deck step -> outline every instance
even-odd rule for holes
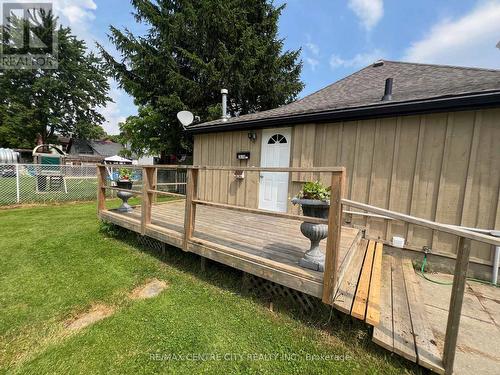
[[[437,347],[435,339],[426,316],[424,301],[420,292],[414,269],[410,259],[403,259],[399,253],[391,254],[385,253],[382,258],[381,288],[380,303],[380,323],[374,327],[372,341],[392,352],[396,353],[437,373],[444,373],[441,357]]]

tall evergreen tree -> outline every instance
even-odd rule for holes
[[[77,39],[68,27],[57,26],[57,19],[50,13],[41,11],[31,18],[39,23],[29,25],[30,30],[47,45],[52,44],[52,36],[57,32],[57,55],[58,65],[56,69],[0,69],[0,145],[8,147],[33,147],[38,136],[45,143],[53,141],[56,133],[64,135],[71,133],[78,137],[91,138],[105,134],[100,125],[105,119],[96,109],[111,100],[107,94],[109,89],[108,76],[101,57],[87,51],[85,42]],[[13,51],[9,40],[9,33],[16,31],[14,27],[8,28],[4,25],[4,38],[1,42],[4,54],[11,52],[20,53],[17,49]],[[10,22],[19,28],[28,26],[21,24],[27,21],[17,19]],[[29,55],[31,50],[20,51]]]
[[[165,153],[178,153],[190,149],[190,144],[176,118],[176,113],[181,110],[191,110],[204,121],[220,117],[220,88],[229,89],[228,111],[233,116],[274,108],[294,100],[303,87],[300,77],[302,64],[299,60],[300,51],[283,51],[283,40],[278,37],[278,21],[284,6],[277,6],[266,0],[132,0],[137,22],[147,25],[148,31],[142,36],[132,34],[128,29],[120,30],[112,26],[109,37],[123,57],[118,61],[101,47],[102,53],[122,87],[134,97],[139,109],[139,115],[130,117],[122,127],[124,137],[136,152],[143,150]]]

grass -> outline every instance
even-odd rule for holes
[[[0,278],[0,373],[31,374],[147,374],[151,373],[180,374],[200,373],[215,374],[227,373],[254,374],[350,374],[354,373],[395,374],[419,372],[413,365],[380,349],[370,342],[370,333],[364,325],[341,314],[330,316],[328,311],[312,316],[305,316],[281,301],[275,301],[275,312],[268,310],[266,300],[246,292],[241,285],[241,273],[211,262],[202,274],[198,256],[171,248],[163,255],[142,248],[120,230],[99,224],[94,203],[79,203],[66,205],[0,210],[0,257],[3,263]],[[78,332],[69,333],[65,327],[69,319],[99,304],[115,307],[115,314]],[[153,299],[132,301],[126,297],[131,290],[153,278],[164,280],[170,285],[163,293]]]

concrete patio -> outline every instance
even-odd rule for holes
[[[455,364],[455,374],[468,374],[495,375],[500,373],[500,356],[498,352],[500,345],[500,289],[475,282],[467,281],[460,327]],[[428,317],[441,351],[445,333],[451,290],[451,286],[435,284],[419,276],[419,281],[425,302]],[[452,282],[452,275],[436,273],[427,275],[430,279]]]

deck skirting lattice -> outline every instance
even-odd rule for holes
[[[137,235],[137,241],[140,246],[149,249],[159,252],[164,253],[165,251],[166,244],[165,243],[151,237],[138,234]]]
[[[320,299],[301,292],[273,282],[248,273],[243,273],[243,284],[245,289],[260,296],[270,298],[277,298],[284,299],[286,302],[299,307],[304,313],[308,314],[318,310],[318,307],[325,307],[325,306]]]

